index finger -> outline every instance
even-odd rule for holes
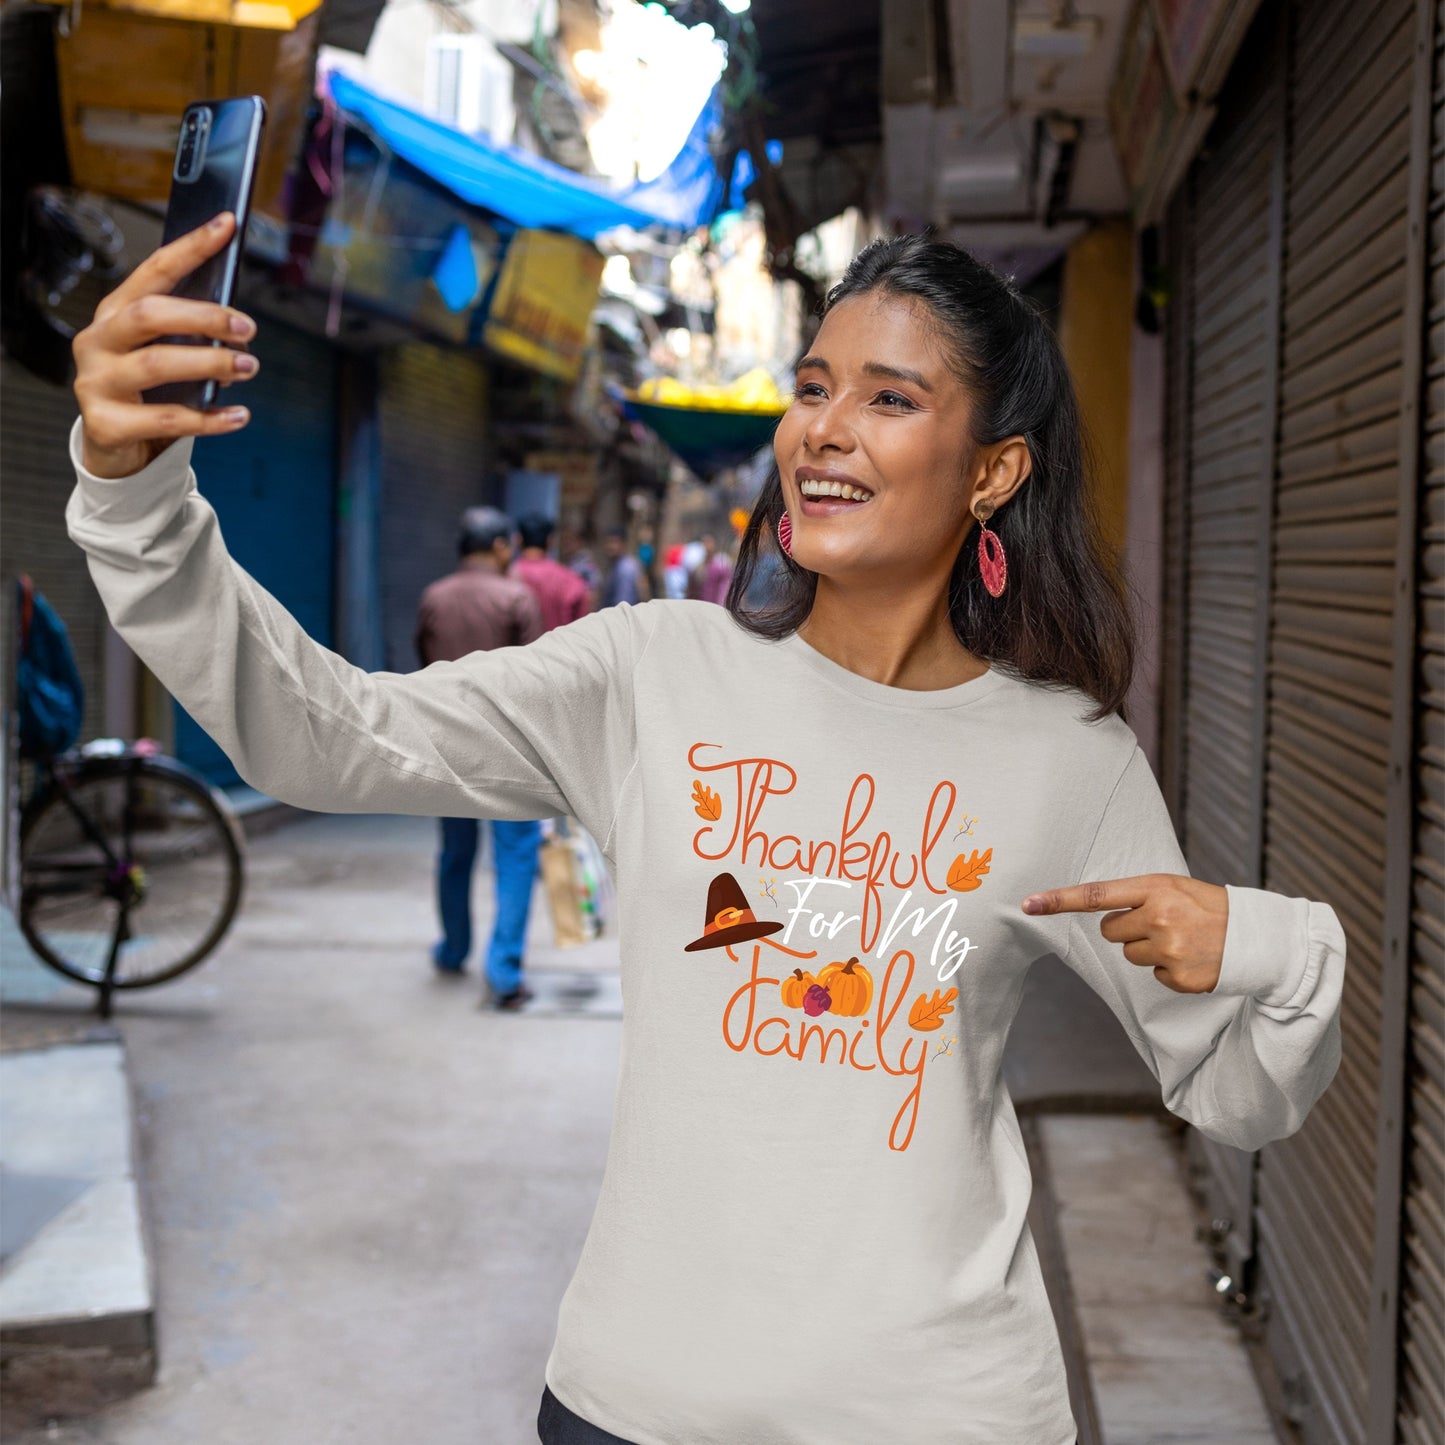
[[[1025,913],[1043,915],[1076,911],[1093,912],[1140,907],[1147,901],[1147,877],[1135,877],[1123,879],[1094,881],[1032,894],[1023,900],[1022,907]]]
[[[221,213],[205,224],[160,247],[143,261],[106,299],[112,309],[117,309],[144,295],[171,292],[178,283],[228,243],[233,233],[236,219],[232,212]]]

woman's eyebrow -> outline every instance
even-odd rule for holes
[[[900,368],[877,362],[868,362],[861,368],[864,373],[872,376],[910,383],[931,394],[934,389],[923,375],[911,369]],[[832,370],[824,357],[811,355],[801,359],[795,370],[816,369],[831,377]]]
[[[865,364],[862,369],[867,374],[887,379],[908,382],[931,394],[933,389],[923,375],[914,370],[890,366],[882,363],[871,362]]]

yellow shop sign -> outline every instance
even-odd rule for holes
[[[604,262],[599,252],[588,242],[566,234],[522,229],[513,237],[505,255],[485,327],[484,341],[496,352],[523,365],[568,381],[575,380],[581,368],[591,315],[599,292]]]

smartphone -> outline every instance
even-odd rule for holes
[[[228,245],[174,287],[172,295],[230,306],[236,284],[267,110],[261,96],[195,102],[182,115],[162,243],[173,241],[226,211],[233,211],[238,221]],[[167,383],[142,393],[147,402],[177,403],[206,410],[215,404],[221,383],[213,379]],[[205,338],[177,336],[164,338],[167,343],[219,346],[223,343]]]

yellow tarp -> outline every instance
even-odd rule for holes
[[[639,384],[634,398],[645,403],[695,410],[770,415],[779,415],[788,408],[788,400],[779,390],[771,375],[759,366],[726,385],[684,382],[670,377],[650,379]]]
[[[76,26],[84,26],[86,11],[107,10],[169,20],[231,25],[246,28],[290,31],[308,15],[320,8],[322,0],[86,0]],[[44,0],[48,3],[68,6],[72,0]]]

